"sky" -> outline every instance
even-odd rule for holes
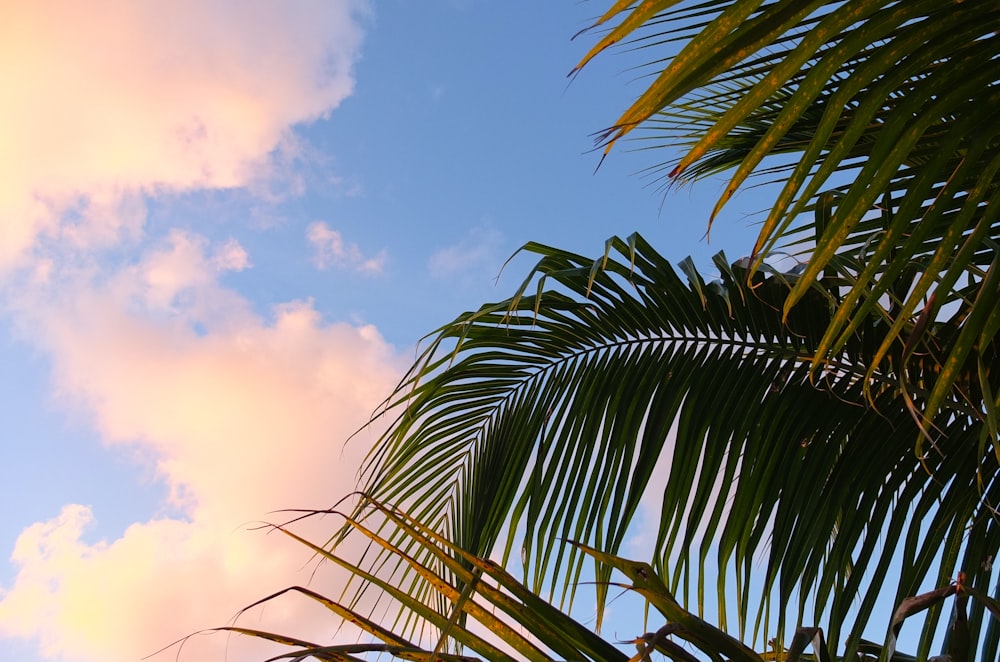
[[[229,623],[240,608],[288,585],[309,582],[308,552],[252,527],[281,508],[326,507],[353,489],[359,462],[379,430],[346,439],[365,422],[411,361],[420,338],[465,310],[507,297],[531,265],[523,255],[500,267],[524,242],[537,241],[596,256],[608,237],[638,231],[672,260],[691,255],[710,273],[709,255],[724,248],[733,260],[749,251],[762,202],[751,193],[734,198],[706,243],[706,221],[721,184],[711,181],[665,194],[639,172],[660,158],[622,144],[599,168],[592,135],[610,124],[642,88],[635,66],[650,56],[621,49],[598,58],[572,81],[566,75],[595,40],[590,34],[573,39],[607,4],[572,0],[314,0],[175,0],[170,3],[60,0],[0,1],[0,168],[0,501],[0,653],[23,662],[121,662],[137,660],[192,632]],[[329,637],[329,618],[293,599],[240,622]],[[262,659],[261,647],[218,635],[192,638],[179,653],[182,661]],[[175,659],[176,647],[152,659]]]

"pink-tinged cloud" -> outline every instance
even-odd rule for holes
[[[246,531],[247,525],[285,507],[324,507],[354,488],[358,466],[373,437],[374,431],[345,446],[343,441],[362,424],[394,385],[402,366],[396,354],[373,327],[325,322],[309,301],[288,301],[261,317],[239,294],[218,284],[219,274],[246,267],[250,258],[236,241],[213,243],[191,232],[175,231],[140,258],[114,272],[93,273],[57,267],[31,283],[10,303],[26,335],[51,358],[58,401],[87,417],[107,445],[131,447],[153,462],[158,479],[169,486],[171,515],[132,525],[117,539],[91,543],[83,532],[101,514],[79,505],[67,505],[59,516],[23,530],[12,559],[18,571],[15,583],[0,590],[0,635],[38,640],[43,653],[61,662],[131,662],[190,632],[227,623],[237,609],[290,584],[310,582],[309,552],[279,536]],[[240,623],[249,627],[275,627],[330,643],[336,635],[331,618],[304,601],[288,600]],[[227,644],[231,653],[246,645],[218,636],[191,640],[180,659],[193,662],[220,661]],[[316,586],[338,595],[337,580],[321,577]],[[312,531],[320,538],[336,524],[328,521]],[[261,647],[253,646],[253,659],[261,659]]]
[[[173,0],[169,2],[120,2],[116,0],[40,0],[5,4],[0,29],[0,89],[5,90],[0,117],[0,270],[16,265],[41,234],[68,239],[86,247],[116,242],[122,233],[133,233],[143,217],[141,193],[243,186],[260,176],[270,153],[291,144],[285,140],[292,125],[324,116],[352,92],[352,69],[362,37],[358,16],[366,12],[366,0]],[[64,215],[73,211],[72,223]]]
[[[181,636],[228,621],[236,609],[286,585],[308,582],[307,553],[279,537],[245,532],[245,525],[280,507],[323,506],[352,488],[367,437],[345,448],[342,444],[384,397],[400,373],[396,356],[374,328],[325,322],[308,301],[283,302],[261,316],[245,298],[220,284],[219,276],[251,267],[251,258],[236,240],[213,243],[192,231],[172,229],[142,256],[113,270],[99,263],[117,250],[145,245],[146,204],[152,195],[237,186],[265,191],[295,155],[294,125],[326,115],[351,93],[366,0],[178,0],[170,2],[39,0],[4,4],[0,32],[0,216],[0,276],[5,282],[3,307],[25,338],[49,357],[57,401],[80,412],[109,446],[128,446],[150,461],[171,495],[162,516],[136,523],[117,538],[94,543],[85,531],[103,515],[76,504],[22,532],[11,560],[19,571],[12,585],[0,588],[0,635],[36,639],[45,655],[61,662],[132,662]],[[267,608],[266,624],[330,641],[329,619],[315,608],[293,602]],[[205,662],[239,650],[240,643],[216,637],[193,639],[181,659]]]
[[[309,552],[285,537],[230,527],[201,518],[191,521],[165,518],[132,525],[118,540],[89,544],[80,539],[96,518],[87,506],[68,505],[56,518],[30,526],[21,534],[12,558],[20,570],[16,583],[0,604],[4,633],[37,638],[41,655],[64,662],[133,662],[167,648],[152,659],[215,662],[223,660],[261,660],[282,650],[260,641],[220,634],[193,636],[181,647],[171,644],[201,628],[235,623],[243,627],[268,629],[322,643],[354,638],[353,630],[338,631],[337,620],[307,600],[284,599],[253,610],[233,621],[237,609],[295,583],[335,596],[340,594],[342,578],[327,567],[314,574]]]
[[[365,256],[357,244],[345,241],[339,231],[331,229],[325,222],[314,222],[307,229],[306,233],[307,239],[313,250],[313,264],[317,269],[324,270],[334,267],[372,275],[383,272],[388,253],[384,249],[374,256]]]

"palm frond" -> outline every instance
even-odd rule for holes
[[[359,662],[372,654],[400,660],[459,662],[498,660],[603,662],[650,661],[656,651],[673,662],[698,662],[705,659],[756,662],[773,660],[829,662],[837,658],[818,626],[799,627],[786,648],[776,639],[767,652],[756,652],[721,629],[683,608],[654,567],[573,542],[574,548],[614,569],[613,586],[649,604],[648,614],[636,609],[631,620],[621,621],[627,640],[610,642],[532,592],[497,563],[467,553],[405,513],[360,494],[360,511],[366,514],[364,523],[336,510],[300,511],[295,521],[318,516],[344,517],[352,540],[360,539],[382,549],[402,565],[418,569],[432,600],[424,602],[397,588],[391,579],[374,573],[367,563],[342,557],[340,550],[317,545],[293,531],[293,522],[273,527],[317,554],[321,561],[347,570],[355,578],[423,623],[409,634],[378,624],[368,610],[296,585],[264,598],[243,611],[281,601],[303,598],[329,611],[336,642],[321,643],[238,623],[208,631],[259,639],[284,648],[266,662],[316,660],[323,662]],[[903,621],[953,598],[955,616],[944,651],[956,662],[968,660],[970,625],[982,611],[989,611],[991,624],[1000,619],[1000,603],[969,584],[963,576],[932,591],[902,599],[889,620],[886,645],[863,642],[858,647],[866,653],[903,662],[915,659],[894,649]],[[434,559],[433,563],[418,564],[402,547],[418,551],[418,556]],[[382,534],[366,526],[371,519],[382,522]],[[628,657],[623,646],[635,647],[636,654]],[[351,623],[353,631],[344,631],[339,622]]]
[[[753,268],[759,268],[768,253],[790,241],[807,247],[808,263],[784,304],[786,314],[806,295],[813,282],[845,255],[860,251],[866,268],[853,272],[851,285],[812,360],[814,372],[835,358],[855,331],[877,307],[894,319],[872,366],[873,371],[895,342],[920,343],[910,332],[913,317],[923,311],[931,319],[961,302],[970,304],[963,339],[947,355],[922,347],[940,366],[925,405],[924,431],[929,430],[938,406],[962,388],[952,380],[972,362],[988,365],[991,359],[979,350],[993,345],[997,289],[994,259],[1000,232],[1000,115],[994,112],[1000,100],[1000,6],[988,0],[955,3],[940,0],[758,1],[617,3],[597,23],[612,26],[584,58],[580,67],[609,46],[631,37],[638,47],[664,50],[664,39],[680,37],[684,44],[630,108],[599,138],[606,150],[642,125],[652,146],[682,148],[679,159],[652,168],[676,180],[733,171],[708,224],[753,173],[783,171],[783,184],[763,223],[753,254]],[[885,296],[906,273],[921,273],[909,291],[896,292],[898,306],[885,307]],[[804,214],[814,211],[822,193],[829,193],[824,227]],[[979,405],[981,417],[997,418],[992,400]]]
[[[354,643],[323,645],[268,632],[233,626],[220,629],[273,641],[293,649],[273,659],[355,660],[355,655],[376,652],[400,659],[460,661],[521,659],[536,662],[566,660],[624,662],[629,658],[614,645],[532,593],[496,563],[469,554],[403,512],[366,497],[361,500],[360,510],[393,534],[385,537],[349,514],[335,511],[307,511],[305,515],[342,516],[353,535],[362,537],[419,576],[424,590],[401,590],[394,576],[377,573],[365,560],[350,560],[293,532],[288,525],[275,527],[325,560],[348,571],[352,577],[414,617],[423,627],[410,628],[408,636],[378,624],[355,604],[346,604],[302,587],[293,587],[258,602],[262,604],[295,592],[326,606],[334,616],[352,623],[362,634],[363,640]],[[418,550],[422,563],[396,543],[404,540],[406,549]],[[430,600],[420,600],[415,594],[430,595]]]
[[[500,543],[509,558],[520,552],[525,580],[532,589],[571,600],[587,556],[564,541],[573,540],[615,554],[635,525],[639,506],[664,459],[668,472],[652,560],[672,590],[702,613],[709,559],[718,558],[717,593],[722,618],[735,580],[740,639],[761,615],[780,605],[777,626],[824,623],[833,642],[845,629],[854,651],[883,586],[864,583],[863,578],[885,573],[890,563],[903,564],[894,599],[914,595],[927,580],[939,586],[959,569],[979,578],[983,560],[1000,548],[1000,529],[988,506],[1000,502],[996,454],[983,443],[984,423],[967,399],[951,398],[935,421],[935,446],[919,457],[912,450],[918,427],[911,410],[933,394],[916,387],[932,381],[938,363],[895,342],[892,352],[872,370],[873,355],[885,342],[888,322],[870,316],[816,378],[809,365],[836,309],[843,278],[825,275],[785,317],[785,303],[797,280],[795,274],[749,274],[745,264],[716,259],[720,279],[707,283],[687,260],[682,266],[687,282],[639,236],[609,241],[606,253],[595,260],[531,243],[524,249],[541,255],[536,269],[511,299],[463,316],[442,329],[387,403],[395,420],[366,465],[366,489],[377,499],[398,504],[472,554],[487,555]],[[961,337],[952,323],[931,321],[922,332],[929,343],[947,350]],[[600,599],[611,568],[598,562],[595,570]],[[974,389],[979,378],[972,372],[956,379]],[[964,544],[969,525],[975,526],[977,545]],[[762,554],[768,559],[763,574],[753,564]]]

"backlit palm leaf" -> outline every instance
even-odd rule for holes
[[[525,248],[542,256],[532,276],[511,300],[483,308],[443,328],[390,401],[390,412],[398,416],[367,465],[367,487],[377,499],[402,505],[467,551],[486,556],[499,541],[523,561],[527,583],[538,591],[553,581],[558,593],[572,594],[585,557],[564,543],[574,539],[614,553],[634,528],[640,501],[659,471],[668,471],[660,521],[643,523],[655,540],[654,565],[683,599],[701,610],[708,568],[717,566],[717,601],[740,613],[740,631],[770,606],[788,605],[781,618],[804,624],[827,623],[831,642],[849,634],[852,650],[883,586],[868,580],[884,576],[892,559],[902,564],[898,584],[888,587],[896,602],[929,582],[940,586],[960,567],[984,587],[992,574],[979,566],[1000,548],[1000,529],[987,504],[1000,502],[996,455],[983,444],[984,423],[966,399],[947,400],[934,423],[941,433],[936,447],[919,457],[912,452],[917,426],[898,385],[932,383],[936,362],[897,343],[874,371],[868,368],[888,329],[883,319],[870,316],[811,382],[809,365],[833,313],[841,278],[821,278],[786,316],[783,312],[795,275],[749,276],[745,268],[716,259],[721,279],[706,283],[688,261],[682,264],[689,283],[640,238],[610,241],[607,254],[595,260],[533,244]],[[951,322],[930,321],[922,331],[927,343],[948,351],[959,335]],[[959,382],[977,389],[975,373],[959,375]],[[599,565],[596,579],[606,582],[610,569]],[[916,406],[929,394],[918,389]]]
[[[1000,59],[1000,4],[990,0],[966,0],[730,1],[617,3],[597,23],[612,25],[579,66],[612,44],[631,38],[658,60],[676,39],[684,45],[634,103],[601,138],[607,149],[639,126],[646,126],[651,144],[683,148],[679,159],[663,166],[671,178],[695,178],[713,172],[733,170],[715,213],[752,174],[779,163],[784,183],[763,224],[754,252],[755,268],[778,244],[799,240],[809,247],[808,264],[783,306],[787,314],[825,269],[838,268],[838,256],[850,256],[865,267],[848,273],[852,284],[816,349],[812,369],[836,357],[871,314],[884,315],[893,321],[870,367],[872,374],[897,340],[917,343],[941,369],[924,404],[931,418],[945,399],[956,397],[954,379],[973,365],[990,365],[980,348],[991,345],[998,328],[996,247],[1000,236]],[[963,324],[965,336],[946,355],[911,334],[914,317],[936,318],[960,300],[973,304]],[[805,216],[828,190],[823,226]],[[994,401],[976,403],[982,418],[997,418]]]
[[[645,615],[638,609],[617,624],[626,640],[613,644],[534,594],[497,563],[468,554],[408,515],[361,495],[361,511],[368,515],[362,522],[335,510],[301,511],[302,518],[333,515],[344,519],[354,539],[361,538],[416,574],[440,607],[428,606],[383,575],[372,574],[366,563],[350,560],[295,533],[291,524],[274,527],[314,552],[325,564],[340,567],[384,600],[419,618],[423,625],[406,634],[375,622],[369,613],[307,587],[289,587],[246,608],[291,600],[307,600],[330,613],[336,643],[319,643],[238,623],[214,630],[265,640],[282,647],[268,662],[311,660],[326,662],[359,662],[375,652],[382,659],[453,662],[503,661],[647,662],[664,657],[675,662],[728,659],[734,662],[764,662],[780,655],[788,662],[807,660],[829,662],[834,659],[820,627],[797,628],[786,649],[776,640],[767,653],[757,653],[722,630],[681,607],[655,569],[647,563],[629,560],[578,544],[577,550],[615,569],[614,586],[647,601],[651,608]],[[961,576],[958,581],[901,601],[890,619],[887,613],[882,619],[890,632],[887,647],[863,641],[861,648],[871,655],[894,651],[896,636],[905,619],[952,598],[962,616],[945,646],[953,662],[968,662],[961,652],[968,651],[968,606],[971,602],[973,614],[987,610],[1000,619],[1000,603],[967,584]],[[416,563],[414,555],[404,552],[395,542],[401,541],[431,563]],[[384,535],[367,527],[368,522],[382,520]],[[914,658],[898,652],[892,660],[906,662]],[[354,626],[350,632],[338,626],[340,619]],[[637,652],[629,658],[622,648],[626,645]]]

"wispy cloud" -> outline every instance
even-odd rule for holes
[[[503,258],[500,252],[503,237],[501,233],[488,223],[477,227],[472,228],[457,242],[435,252],[428,261],[428,268],[431,275],[436,278],[448,278],[460,274],[476,273],[486,275],[495,276]]]
[[[313,264],[317,269],[324,270],[334,267],[369,274],[377,274],[383,271],[387,258],[387,253],[385,249],[373,256],[365,256],[357,244],[345,241],[339,231],[331,229],[325,222],[314,222],[307,228],[306,237],[313,250]]]
[[[355,178],[336,175],[331,175],[328,179],[328,184],[336,195],[347,198],[356,198],[364,195],[364,188],[361,182]]]

